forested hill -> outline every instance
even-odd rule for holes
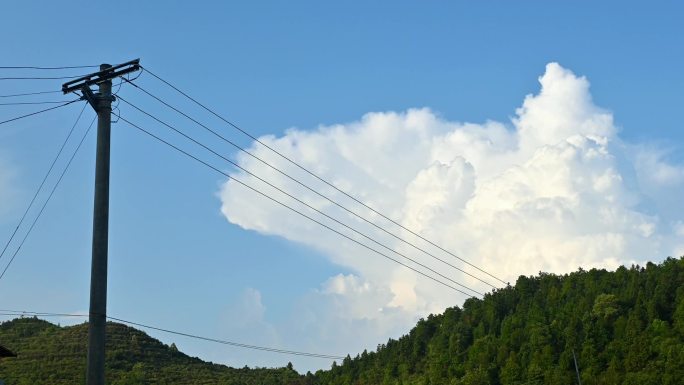
[[[577,357],[583,384],[684,384],[684,258],[670,259],[658,265],[649,263],[646,267],[619,268],[615,273],[602,270],[579,271],[568,275],[541,274],[536,277],[519,277],[515,286],[502,289],[488,295],[482,300],[470,299],[461,308],[455,307],[421,321],[406,335],[378,347],[377,352],[366,352],[313,375],[301,376],[290,368],[264,369],[235,369],[205,362],[188,356],[134,329],[118,324],[108,323],[107,383],[112,385],[157,384],[316,384],[325,385],[404,384],[576,384],[576,377],[573,362],[573,349]],[[22,318],[0,324],[0,343],[19,353],[19,357],[0,360],[0,378],[7,380],[8,385],[83,384],[87,325],[62,327],[34,318]]]
[[[122,324],[107,323],[106,383],[112,385],[185,384],[229,385],[246,384],[302,384],[306,379],[290,368],[265,369],[236,369],[221,365],[208,363],[179,352],[174,345],[168,346],[140,331]],[[9,385],[76,385],[85,383],[87,324],[63,327],[35,318],[20,318],[0,324],[0,343],[18,354],[18,358],[0,359],[0,377]]]
[[[445,313],[422,320],[405,336],[379,347],[377,352],[365,352],[353,359],[347,357],[341,365],[317,374],[318,379],[325,384],[577,384],[573,361],[573,349],[576,354],[583,384],[632,384],[637,385],[684,384],[684,258],[670,259],[659,265],[649,263],[646,267],[620,268],[613,272],[602,270],[579,271],[565,276],[542,274],[536,277],[520,277],[515,285],[486,296],[484,300],[467,300],[462,308],[448,308]]]

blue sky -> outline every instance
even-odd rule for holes
[[[448,124],[499,122],[511,132],[527,95],[540,95],[539,77],[546,76],[548,88],[562,91],[560,103],[586,91],[593,97],[581,114],[610,113],[615,133],[603,133],[617,148],[614,158],[631,159],[609,167],[623,182],[629,179],[624,169],[644,170],[655,166],[666,180],[661,189],[650,189],[642,179],[615,196],[624,197],[625,217],[636,218],[646,237],[659,236],[658,246],[677,241],[681,209],[666,210],[665,204],[677,205],[684,141],[680,116],[683,60],[681,5],[670,2],[549,2],[356,2],[334,5],[322,2],[153,2],[118,2],[114,8],[77,0],[66,5],[46,1],[6,3],[0,18],[3,41],[0,65],[68,65],[116,63],[140,57],[142,63],[256,135],[272,135],[274,141],[300,136],[302,149],[336,139],[329,128],[336,126],[345,132],[375,132],[375,121],[364,114],[398,112],[400,117],[380,116],[401,125],[411,118],[440,123],[426,133],[438,137],[453,128]],[[390,282],[373,284],[374,270],[385,267],[381,261],[366,272],[362,252],[352,263],[311,239],[319,234],[293,225],[296,235],[278,227],[283,213],[264,210],[262,218],[252,210],[254,202],[224,183],[226,179],[178,155],[120,123],[113,127],[110,254],[109,312],[116,316],[171,328],[250,343],[337,354],[353,354],[406,331],[415,318],[446,305],[459,305],[463,298],[436,294],[440,301],[430,300],[435,288],[416,290],[417,305],[408,310],[390,299],[385,301],[401,321],[366,315],[358,298],[346,309],[344,292],[330,296],[331,277],[379,290],[378,298],[397,293]],[[92,134],[0,286],[0,308],[66,312],[87,310],[94,143]],[[0,241],[8,237],[82,105],[78,104],[0,127]],[[291,359],[300,370],[329,366],[329,362],[243,352],[154,334],[201,358],[237,365],[283,365]],[[243,146],[253,146],[144,73],[138,83],[227,132]],[[330,315],[328,330],[322,320],[315,337],[305,338],[293,329],[309,311],[318,315],[340,311],[356,314],[344,322]],[[671,249],[663,248],[622,259],[599,247],[605,261],[586,251],[593,264],[609,266],[634,260],[662,260]],[[59,88],[60,81],[0,81],[0,94]],[[183,127],[189,125],[128,86],[121,95]],[[538,263],[530,258],[526,275],[542,270],[569,271],[581,264]],[[318,163],[330,166],[325,175],[333,180],[353,168],[324,157]],[[337,341],[332,335],[347,335],[344,328],[359,327],[359,341]],[[414,185],[377,189],[384,194],[409,195]],[[0,106],[0,121],[32,108],[10,110]],[[401,149],[402,129],[384,139]],[[358,194],[374,188],[349,177]],[[387,205],[387,210],[410,211],[411,204]],[[122,105],[122,112],[140,122],[147,121]],[[575,241],[559,234],[553,241],[564,245]],[[606,234],[621,233],[615,224],[600,231]],[[471,252],[475,263],[494,263]],[[588,92],[581,87],[582,75],[592,84]],[[415,117],[405,111],[428,107]],[[426,189],[419,200],[442,199],[429,196]],[[477,160],[464,157],[480,173]],[[94,117],[87,108],[82,124]],[[546,66],[557,61],[563,72]],[[594,165],[576,165],[582,173]],[[472,250],[455,242],[454,250]],[[363,138],[349,142],[364,147]],[[455,238],[434,232],[436,238]],[[18,75],[2,69],[2,76]],[[566,78],[571,86],[557,85]]]

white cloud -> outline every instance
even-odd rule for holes
[[[684,208],[663,206],[684,195],[684,167],[667,163],[661,150],[622,142],[610,112],[593,105],[587,80],[552,62],[539,79],[542,88],[538,94],[528,95],[510,123],[488,122],[477,124],[447,121],[426,108],[400,112],[370,113],[355,122],[318,128],[312,131],[288,130],[283,137],[265,136],[261,140],[385,214],[491,273],[513,282],[519,274],[531,275],[541,270],[560,273],[583,267],[615,267],[620,264],[661,258],[681,250],[681,222]],[[407,331],[417,317],[460,303],[465,298],[334,234],[243,188],[231,180],[221,187],[222,211],[229,221],[243,228],[277,236],[318,249],[335,263],[352,270],[355,274],[334,276],[304,301],[312,325],[305,331],[324,346],[348,348],[353,354],[399,331]],[[454,279],[479,290],[488,290],[485,285],[428,257],[333,206],[325,200],[248,157],[241,156],[240,164],[330,215],[344,221],[395,249]],[[493,282],[487,277],[391,224],[255,144],[251,151],[378,224],[462,268]],[[317,214],[242,173],[232,175],[319,219]],[[352,334],[366,335],[371,339],[351,338]],[[342,229],[360,241],[368,242]],[[323,217],[322,222],[335,225]]]

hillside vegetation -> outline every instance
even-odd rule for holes
[[[520,277],[514,286],[499,290],[481,300],[469,299],[461,307],[448,308],[444,313],[420,321],[406,336],[379,346],[378,352],[366,352],[327,371],[316,373],[323,384],[577,384],[572,351],[576,354],[583,384],[632,384],[637,385],[684,384],[684,258],[669,259],[659,265],[650,263],[645,267],[620,268],[613,272],[602,270],[581,271],[562,276],[543,273],[536,277]]]
[[[648,263],[645,267],[620,268],[613,272],[602,270],[580,271],[566,275],[541,274],[535,277],[520,277],[514,286],[500,289],[481,300],[469,298],[462,307],[449,308],[442,315],[432,315],[422,320],[405,336],[378,346],[377,352],[365,352],[312,375],[301,376],[290,367],[271,369],[235,369],[190,357],[130,327],[113,323],[108,324],[107,384],[319,384],[323,385],[370,384],[577,384],[572,352],[576,355],[583,384],[684,384],[684,258],[670,258],[659,264]],[[0,378],[6,379],[8,385],[65,384],[84,384],[86,324],[63,328],[35,318],[22,318],[0,324],[0,343],[17,352],[20,357],[0,361]]]
[[[208,363],[180,352],[172,345],[168,346],[140,331],[118,323],[107,323],[106,383],[114,385],[181,384],[212,384],[222,385],[253,384],[300,384],[304,380],[299,374],[290,368],[266,369],[236,369],[221,365]],[[18,354],[17,358],[0,360],[0,379],[4,379],[7,385],[72,385],[85,383],[87,324],[65,327],[61,327],[36,318],[20,318],[0,324],[0,343]]]

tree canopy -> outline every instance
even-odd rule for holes
[[[541,273],[535,277],[520,277],[514,286],[501,289],[486,295],[483,300],[468,299],[463,306],[450,308],[440,315],[432,315],[420,320],[410,333],[396,340],[391,339],[375,352],[365,352],[328,370],[315,373],[320,382],[328,384],[576,384],[573,350],[577,358],[583,384],[680,384],[684,376],[684,259],[669,258],[660,265],[649,263],[645,266],[620,267],[614,272],[595,269],[563,275]]]

